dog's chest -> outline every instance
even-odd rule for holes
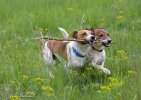
[[[92,49],[88,52],[88,59],[89,59],[94,62],[98,64],[100,64],[105,60],[106,54],[105,56],[105,51],[104,50],[101,52],[96,51]]]

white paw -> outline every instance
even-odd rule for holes
[[[110,75],[111,73],[109,69],[105,68],[102,69],[104,73]]]

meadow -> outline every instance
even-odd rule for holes
[[[139,0],[72,0],[0,0],[0,100],[44,100],[112,100],[140,100],[141,98],[141,53],[140,55],[141,49],[141,6],[140,7],[141,1]],[[41,34],[35,31],[38,29],[45,35],[51,37],[63,38],[62,34],[59,32],[58,27],[62,27],[66,29],[70,34],[74,31],[84,28],[92,28],[104,27],[109,33],[112,40],[118,44],[112,45],[106,49],[107,58],[105,65],[107,68],[111,70],[111,75],[107,76],[100,71],[96,69],[92,68],[85,68],[83,73],[79,73],[74,71],[70,74],[66,73],[63,68],[63,62],[51,69],[55,75],[54,79],[50,78],[46,70],[46,65],[43,60],[40,54],[40,45],[37,40],[34,40],[35,37]]]

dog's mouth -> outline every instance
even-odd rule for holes
[[[110,43],[108,43],[102,42],[102,45],[106,47],[109,47],[110,45]]]

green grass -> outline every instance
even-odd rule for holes
[[[82,0],[0,0],[0,66],[0,99],[5,100],[12,96],[17,96],[17,100],[21,96],[33,96],[29,99],[41,100],[53,99],[60,100],[127,100],[141,100],[141,80],[140,82],[141,74],[141,69],[140,65],[141,55],[140,56],[141,47],[140,45],[141,41],[140,37],[141,31],[141,15],[140,11],[141,7],[141,1],[139,0]],[[105,66],[111,70],[111,74],[110,78],[98,70],[94,69],[84,69],[84,74],[79,74],[76,72],[69,74],[66,73],[63,68],[63,64],[59,64],[56,69],[52,68],[52,70],[55,75],[56,79],[50,79],[45,68],[46,65],[40,55],[40,46],[38,41],[31,39],[40,34],[35,32],[36,28],[40,28],[43,32],[43,34],[52,37],[56,37],[60,38],[63,37],[59,31],[58,32],[58,27],[63,27],[71,34],[74,30],[78,30],[82,28],[88,28],[92,27],[96,28],[101,27],[105,27],[108,31],[113,41],[119,43],[106,49],[107,57]],[[81,19],[84,14],[84,22],[85,23],[81,24]],[[12,100],[16,99],[16,97],[9,98]],[[29,98],[20,98],[23,99],[27,99]]]

